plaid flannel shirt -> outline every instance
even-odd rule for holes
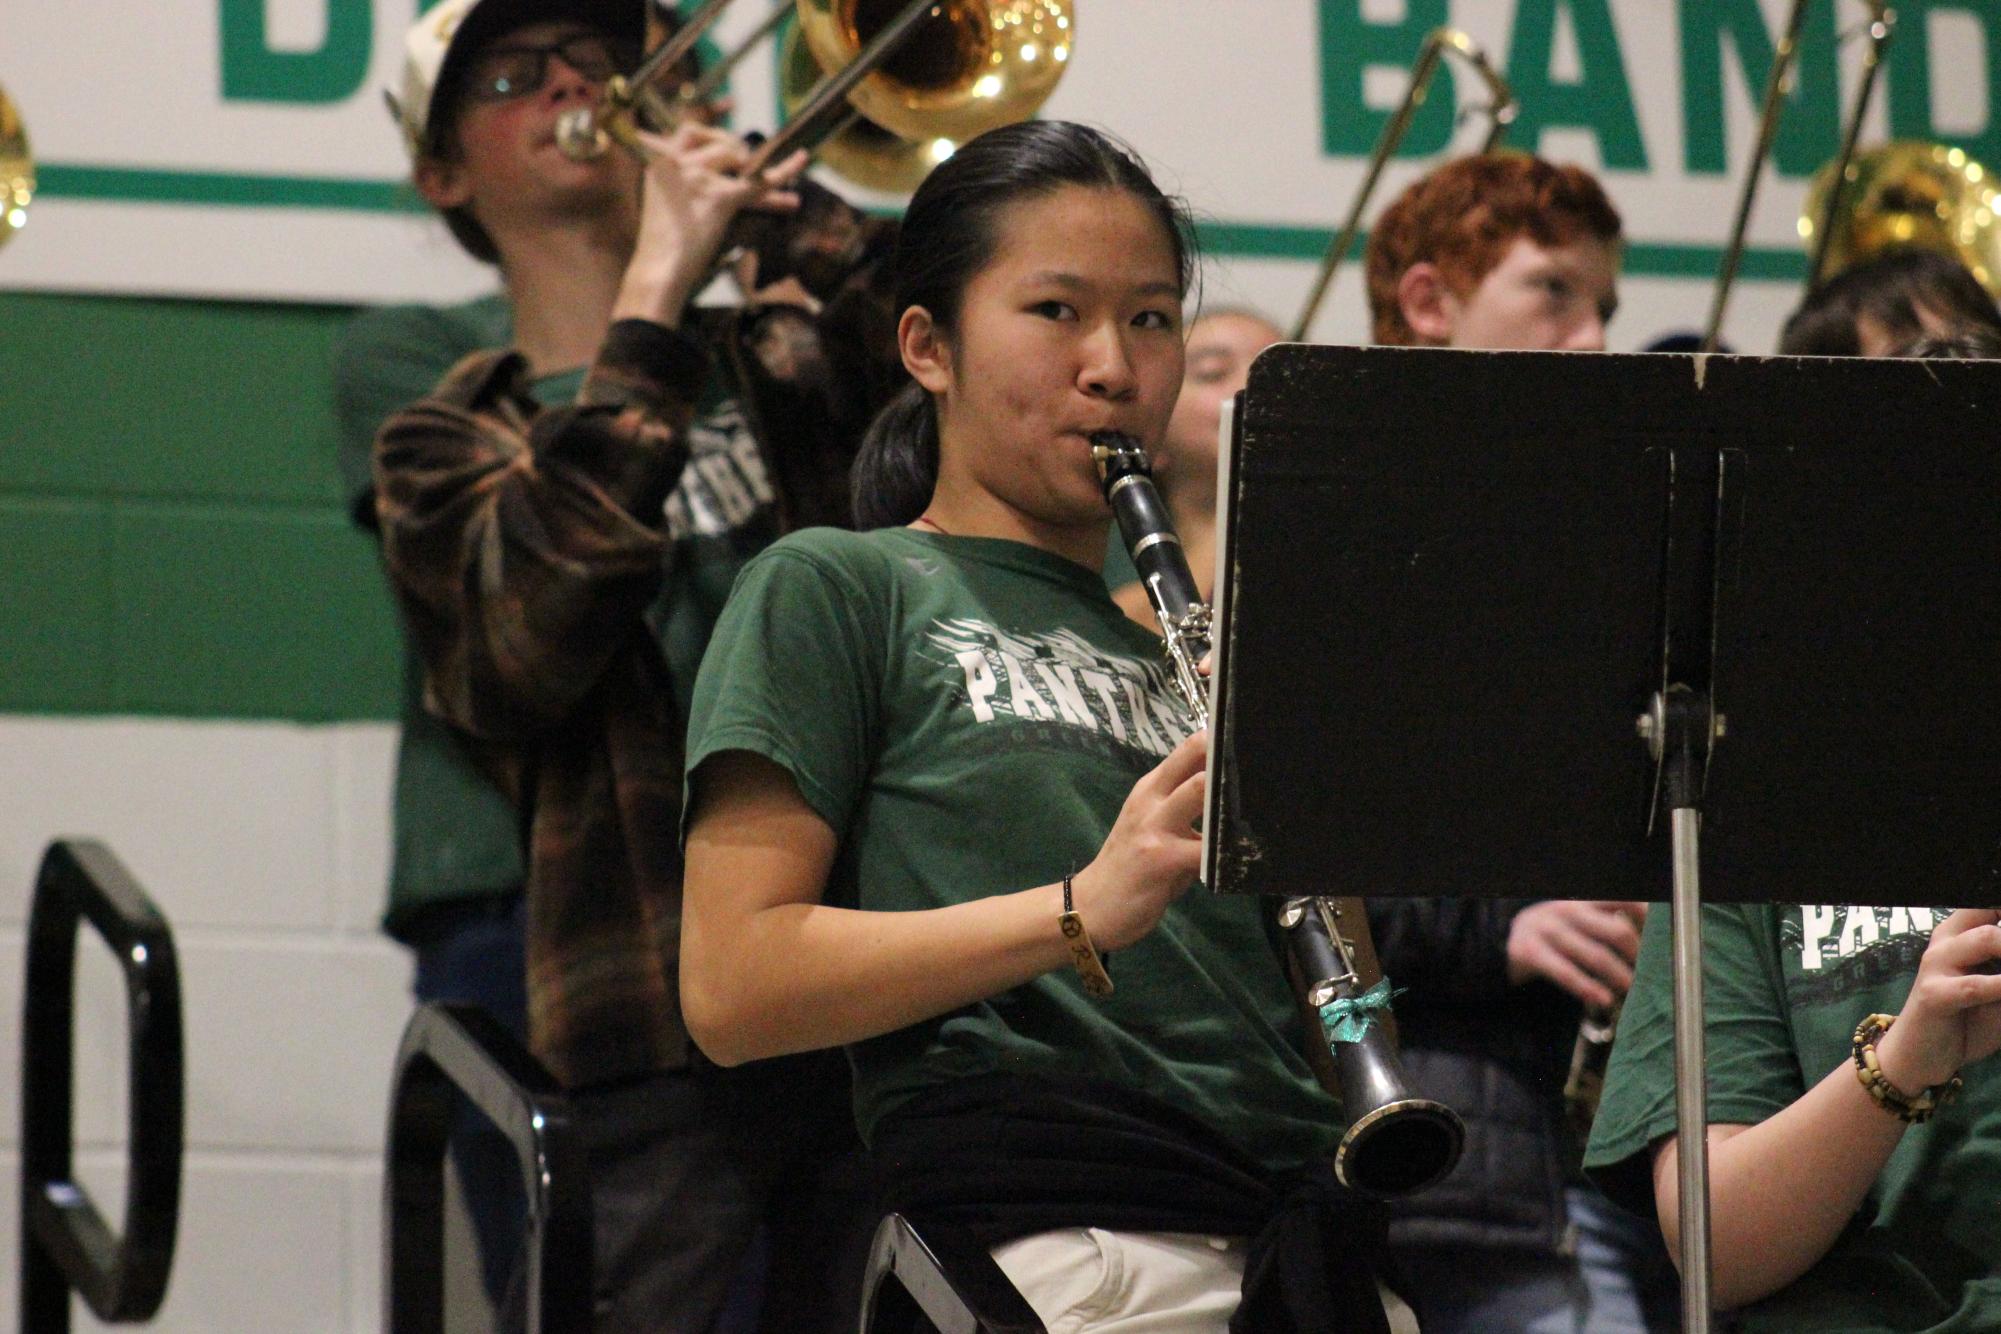
[[[529,396],[525,360],[513,352],[482,352],[459,363],[429,396],[389,420],[376,443],[374,475],[384,559],[411,637],[426,665],[426,705],[466,733],[522,813],[528,857],[527,978],[531,1049],[570,1087],[685,1066],[692,1048],[681,1019],[676,975],[682,878],[678,834],[683,748],[658,646],[642,619],[664,576],[663,506],[687,459],[685,432],[712,363],[702,346],[678,330],[630,319],[613,325],[573,407],[543,409]]]

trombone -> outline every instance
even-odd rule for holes
[[[0,246],[26,224],[28,210],[36,185],[35,167],[19,112],[4,90],[0,90]]]
[[[1702,342],[1704,352],[1716,349],[1729,296],[1745,249],[1749,220],[1764,163],[1771,151],[1779,118],[1797,59],[1799,35],[1809,0],[1794,0],[1768,76],[1753,154],[1741,191],[1731,235],[1723,255]],[[1883,54],[1894,33],[1897,16],[1886,0],[1866,0],[1870,11],[1862,77],[1844,127],[1839,154],[1828,169],[1828,186],[1819,199],[1819,214],[1802,220],[1799,231],[1809,244],[1808,290],[1823,277],[1829,257],[1827,243],[1847,186],[1861,126],[1879,74]]]
[[[907,139],[882,127],[858,111],[851,111],[817,148],[817,156],[830,171],[862,187],[884,193],[906,195],[913,193],[932,169],[955,151],[959,143],[943,135],[929,135],[921,139]],[[822,72],[797,25],[788,28],[781,40],[779,59],[779,97],[787,122],[797,119]]]
[[[797,31],[818,68],[833,70],[808,93],[788,100],[791,117],[785,127],[757,148],[743,170],[755,173],[800,148],[813,149],[848,126],[855,112],[889,134],[907,140],[955,142],[1032,116],[1060,80],[1074,45],[1074,0],[907,0],[885,24],[874,21],[864,0],[795,0]],[[616,142],[636,152],[638,127],[670,125],[682,107],[713,92],[748,47],[775,29],[786,7],[781,4],[714,74],[675,99],[655,88],[722,14],[732,0],[705,0],[676,33],[629,75],[610,79],[597,106],[570,111],[558,125],[558,142],[566,153],[580,159],[596,158]]]
[[[931,170],[958,147],[956,140],[930,132],[920,139],[906,138],[884,128],[855,109],[822,141],[815,153],[829,170],[865,188],[891,194],[910,194]],[[787,122],[797,119],[823,73],[797,22],[784,24],[796,12],[792,0],[778,0],[750,34],[695,80],[682,83],[671,96],[674,104],[666,115],[654,114],[654,122],[663,124],[717,98],[735,68],[754,50],[784,27],[778,54],[779,101]]]
[[[1304,306],[1290,332],[1288,341],[1304,341],[1331,286],[1336,272],[1359,234],[1361,217],[1389,157],[1394,154],[1423,103],[1442,60],[1449,54],[1465,62],[1485,83],[1492,101],[1480,110],[1490,117],[1490,127],[1479,151],[1490,152],[1500,144],[1517,115],[1518,104],[1511,88],[1478,44],[1462,31],[1442,26],[1427,34],[1412,70],[1410,85],[1402,102],[1385,126],[1370,158],[1365,178],[1340,232],[1328,248]]]

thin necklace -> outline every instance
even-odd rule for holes
[[[926,525],[933,529],[941,535],[951,536],[951,534],[934,520],[927,513],[918,517],[913,523]]]

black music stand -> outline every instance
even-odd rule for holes
[[[2001,679],[2001,450],[2001,363],[1484,352],[1280,346],[1262,354],[1225,430],[1205,880],[1221,893],[1673,899],[1686,1319],[1708,1328],[1708,1218],[1700,1019],[1699,900],[1935,904],[2001,903],[2001,711],[1979,707]]]

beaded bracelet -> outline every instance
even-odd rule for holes
[[[1939,1108],[1954,1100],[1964,1082],[1957,1074],[1944,1083],[1924,1088],[1915,1096],[1906,1094],[1892,1083],[1880,1069],[1874,1044],[1895,1022],[1893,1015],[1871,1014],[1859,1024],[1853,1037],[1852,1054],[1859,1081],[1878,1105],[1907,1123],[1921,1124],[1931,1119]]]
[[[1063,880],[1063,911],[1059,918],[1059,927],[1070,949],[1074,965],[1080,975],[1084,989],[1092,996],[1101,998],[1111,995],[1114,988],[1103,959],[1095,948],[1080,916],[1072,906],[1072,873],[1066,873]]]

